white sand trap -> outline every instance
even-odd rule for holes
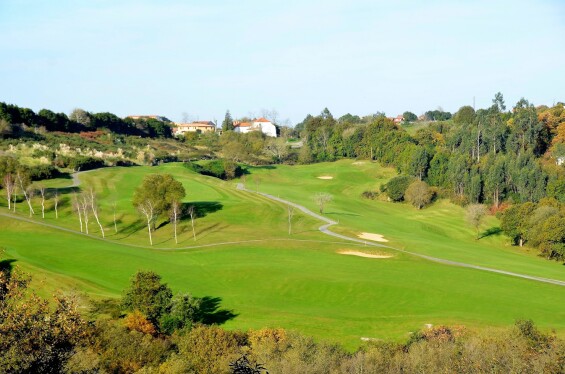
[[[331,176],[320,176],[316,178],[319,178],[317,179],[330,180],[334,178]]]
[[[353,162],[352,165],[362,165],[366,163],[365,161],[355,161],[357,162]]]
[[[380,242],[388,242],[388,240],[383,237],[383,235],[372,233],[368,233],[364,232],[358,235],[358,237],[362,239],[375,241]]]
[[[394,257],[392,255],[376,254],[371,254],[358,251],[348,250],[341,250],[343,251],[338,251],[339,254],[350,255],[351,255],[368,258],[373,258],[382,259]]]

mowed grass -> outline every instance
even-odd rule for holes
[[[354,236],[362,232],[382,234],[390,241],[387,245],[413,252],[466,263],[537,276],[565,280],[565,266],[557,262],[538,257],[535,250],[521,249],[510,245],[509,239],[499,231],[500,222],[493,216],[487,217],[481,227],[481,233],[486,236],[489,230],[495,233],[475,241],[476,231],[465,220],[465,209],[443,199],[424,209],[419,210],[405,203],[394,203],[386,201],[362,199],[361,194],[365,190],[379,191],[379,186],[395,174],[393,169],[380,167],[376,162],[344,160],[338,162],[301,166],[279,166],[270,169],[258,168],[251,168],[252,177],[247,179],[259,178],[261,191],[278,195],[283,198],[300,203],[315,211],[317,207],[313,199],[314,193],[325,192],[332,194],[334,200],[325,208],[325,216],[340,222],[331,230]],[[331,177],[334,179],[320,179],[319,176]]]
[[[372,259],[336,254],[338,250],[346,248],[360,250],[365,248],[331,243],[281,241],[212,247],[200,249],[171,251],[142,249],[104,242],[76,234],[11,221],[1,217],[2,241],[8,256],[17,260],[15,264],[35,273],[38,281],[46,280],[49,285],[67,285],[70,278],[76,280],[75,286],[96,298],[119,296],[133,273],[140,269],[157,271],[175,291],[189,291],[198,296],[220,297],[222,308],[233,310],[238,316],[224,325],[229,329],[280,327],[297,330],[320,339],[338,342],[352,348],[361,344],[361,337],[402,340],[408,339],[409,332],[422,328],[426,324],[461,324],[474,328],[511,325],[515,319],[532,318],[543,328],[555,328],[561,335],[565,329],[565,320],[563,288],[500,275],[441,265],[406,255],[398,255],[390,259]]]
[[[296,216],[296,235],[287,236],[285,207],[252,193],[237,191],[234,184],[190,173],[175,163],[156,168],[113,168],[82,174],[83,186],[93,186],[98,194],[110,241],[100,241],[94,224],[92,236],[45,227],[0,216],[0,247],[6,248],[6,257],[17,260],[14,264],[35,274],[36,282],[46,294],[57,288],[76,289],[94,298],[119,297],[132,274],[141,269],[157,271],[175,291],[188,291],[198,296],[220,297],[222,306],[238,315],[224,325],[231,329],[282,327],[353,348],[360,345],[362,337],[403,341],[426,324],[456,324],[474,328],[493,328],[511,325],[515,319],[531,318],[543,329],[555,329],[559,335],[565,336],[565,291],[562,287],[481,271],[444,265],[385,249],[379,251],[395,255],[388,259],[373,259],[337,254],[341,249],[375,251],[366,247],[337,242],[315,230],[321,224],[300,214]],[[368,162],[343,162],[292,167],[256,168],[245,178],[249,188],[255,187],[253,176],[260,176],[259,189],[304,204],[315,210],[311,197],[316,192],[331,192],[335,199],[327,210],[327,216],[340,221],[336,231],[355,234],[361,231],[380,233],[392,241],[388,244],[445,258],[468,258],[474,261],[485,261],[489,266],[509,270],[523,269],[536,275],[562,279],[563,266],[505,246],[503,236],[493,236],[475,242],[472,229],[465,226],[461,209],[443,201],[420,212],[406,205],[360,199],[360,193],[366,189],[375,189],[395,172]],[[188,191],[186,202],[217,202],[223,207],[197,220],[197,242],[192,241],[191,232],[183,232],[180,245],[174,246],[169,224],[157,229],[158,248],[148,248],[144,224],[132,230],[138,217],[131,203],[132,192],[147,172],[172,172]],[[66,206],[57,222],[50,212],[45,222],[78,230],[78,221]],[[129,234],[111,234],[111,219],[107,217],[114,200],[121,215],[120,232],[129,228]],[[183,250],[187,246],[235,241],[244,242]],[[332,180],[320,180],[317,176],[334,176]],[[498,223],[493,217],[484,229]],[[19,203],[18,209],[24,217],[24,205]],[[33,220],[44,222],[36,215]]]

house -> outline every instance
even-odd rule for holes
[[[393,118],[393,122],[396,124],[400,124],[400,123],[404,122],[404,118],[403,115],[398,115],[397,117]]]
[[[196,121],[189,123],[175,123],[175,127],[173,127],[173,134],[176,136],[182,135],[188,132],[195,132],[199,133],[212,132],[216,132],[216,125],[211,121]]]
[[[255,119],[251,122],[246,122],[234,121],[234,131],[241,133],[248,133],[254,131],[260,131],[267,136],[273,137],[277,137],[277,130],[275,125],[270,121],[262,117],[261,118]]]
[[[154,119],[163,122],[171,122],[169,119],[163,116],[155,115],[131,115],[126,117],[134,120],[143,119]]]

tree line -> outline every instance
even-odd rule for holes
[[[56,113],[48,109],[42,109],[37,113],[30,109],[11,104],[0,102],[0,137],[11,138],[17,138],[30,133],[35,133],[43,131],[75,133],[102,130],[107,130],[117,134],[157,138],[172,138],[172,127],[165,122],[150,118],[143,118],[137,119],[127,118],[123,119],[110,112],[92,113],[79,108],[75,109],[68,115],[64,113]]]

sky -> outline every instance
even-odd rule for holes
[[[495,1],[327,0],[323,1],[295,0],[276,1],[216,0],[212,1],[134,0],[0,0],[0,101],[38,110],[45,108],[69,114],[75,107],[94,112],[111,112],[121,116],[136,114],[158,114],[180,122],[187,113],[189,119],[222,121],[227,109],[235,117],[260,115],[263,110],[276,110],[280,119],[296,125],[308,114],[317,115],[327,106],[336,118],[346,113],[364,115],[379,111],[393,117],[407,110],[419,114],[440,108],[454,113],[463,105],[489,106],[496,92],[503,92],[508,108],[524,97],[536,105],[565,101],[565,0]]]

